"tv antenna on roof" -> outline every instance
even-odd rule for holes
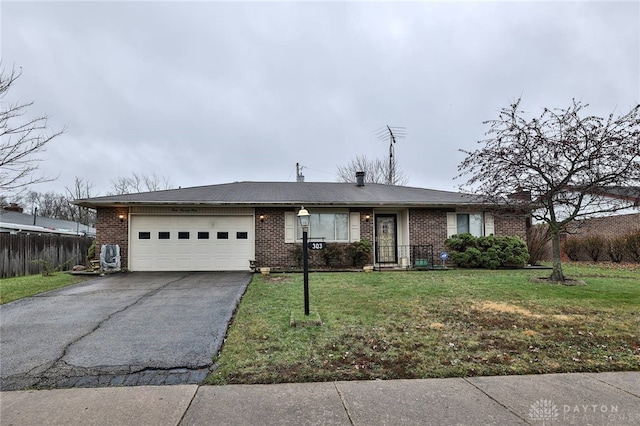
[[[302,166],[298,163],[296,163],[296,182],[304,182],[304,175],[302,175],[302,171],[305,167],[306,166]]]
[[[392,186],[395,182],[395,170],[394,149],[394,145],[398,139],[403,139],[406,135],[406,128],[402,127],[392,126],[387,125],[379,129],[375,132],[379,139],[384,141],[388,139],[389,143],[389,163],[387,179],[387,184]]]

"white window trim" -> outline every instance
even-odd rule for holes
[[[313,211],[310,213],[329,214],[346,214],[348,222],[347,226],[348,230],[348,238],[344,240],[325,240],[326,242],[345,243],[360,241],[360,220],[361,212],[351,212],[347,210],[323,210]],[[302,235],[297,235],[299,226],[298,225],[298,219],[295,212],[285,212],[285,243],[291,243],[300,242],[302,238]]]
[[[481,214],[482,216],[483,225],[482,227],[484,236],[492,235],[495,233],[494,216],[493,214],[488,212],[468,211],[461,211],[457,212],[447,212],[447,238],[457,234],[457,214]]]

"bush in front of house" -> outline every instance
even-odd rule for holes
[[[632,231],[628,233],[624,236],[625,243],[625,247],[626,251],[635,262],[640,262],[640,229],[638,230]]]
[[[347,247],[347,256],[351,263],[351,266],[361,267],[369,263],[371,259],[372,245],[367,239],[363,239],[352,243]]]
[[[582,245],[582,249],[593,262],[597,262],[600,258],[604,251],[607,241],[603,236],[596,234],[592,235],[586,236],[580,239],[580,244]]]
[[[571,261],[576,261],[588,259],[594,262],[603,261],[606,255],[613,262],[619,263],[623,261],[629,261],[640,262],[640,230],[635,230],[621,236],[607,237],[596,234],[582,237],[572,236],[568,237],[562,245],[562,249]]]
[[[345,254],[345,248],[344,244],[336,243],[328,243],[324,249],[320,251],[320,255],[324,262],[326,267],[334,267],[343,266],[345,262],[344,260]]]
[[[625,246],[625,237],[614,237],[606,241],[607,252],[611,261],[616,263],[620,263],[624,259],[626,247]]]
[[[497,269],[503,267],[509,267],[520,268],[524,267],[529,257],[527,245],[523,240],[518,237],[510,236],[492,236],[475,237],[470,234],[455,235],[445,241],[446,246],[450,252],[451,259],[457,266],[471,268]]]
[[[566,238],[562,245],[561,249],[567,256],[570,260],[575,261],[579,260],[583,245],[580,239],[576,237],[570,237],[572,236]]]
[[[547,245],[551,238],[551,233],[548,225],[544,224],[540,224],[533,226],[527,230],[527,244],[529,255],[528,263],[531,265],[537,265],[547,256]]]

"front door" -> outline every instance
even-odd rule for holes
[[[393,214],[378,214],[375,216],[376,234],[376,263],[397,263],[397,215]]]

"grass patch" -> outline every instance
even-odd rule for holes
[[[6,303],[47,291],[75,284],[86,280],[86,277],[74,276],[67,273],[57,272],[50,276],[44,276],[40,274],[19,277],[5,278],[0,281],[0,304]]]
[[[316,381],[415,378],[598,371],[640,370],[640,284],[638,270],[567,264],[566,273],[587,282],[587,286],[560,286],[529,282],[533,276],[546,275],[548,271],[516,270],[503,271],[455,270],[441,272],[319,273],[310,275],[310,308],[319,314],[323,322],[322,327],[289,327],[290,310],[303,310],[302,275],[255,276],[241,302],[220,355],[215,360],[219,366],[207,379],[207,384],[300,382]]]

